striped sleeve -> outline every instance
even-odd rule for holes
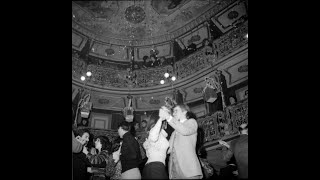
[[[105,162],[108,156],[108,152],[106,151],[102,151],[98,154],[94,155],[89,155],[88,158],[91,164],[100,164],[104,162],[104,160]]]

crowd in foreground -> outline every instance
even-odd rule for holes
[[[118,179],[228,179],[248,179],[248,127],[246,123],[239,127],[241,133],[240,137],[230,143],[220,140],[219,142],[224,148],[224,158],[229,161],[230,176],[224,176],[215,172],[206,159],[204,149],[196,149],[198,124],[196,120],[187,106],[183,104],[178,104],[171,110],[165,107],[161,107],[159,111],[159,119],[148,128],[148,138],[140,145],[132,130],[134,128],[132,124],[126,121],[121,122],[118,127],[119,138],[115,142],[111,143],[107,137],[99,136],[93,138],[94,146],[90,148],[87,146],[90,138],[90,133],[84,129],[78,129],[72,132],[73,140],[73,180]],[[174,129],[169,138],[166,130],[166,124],[168,124]]]

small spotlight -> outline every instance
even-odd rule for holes
[[[174,76],[170,79],[173,81],[177,80],[176,79],[176,77]]]
[[[162,80],[161,79],[160,84],[164,84],[164,80]]]
[[[73,15],[72,15],[74,19],[75,17],[74,13]]]
[[[248,38],[248,32],[245,36],[245,38],[249,39]]]
[[[169,77],[169,73],[165,73],[164,75],[166,79],[167,78]]]
[[[82,81],[86,80],[85,79],[84,75],[83,77],[82,75],[80,79],[82,80],[80,81]]]
[[[89,70],[86,74],[89,78],[92,74]]]

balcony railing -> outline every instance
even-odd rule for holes
[[[200,49],[194,53],[178,61],[174,65],[174,69],[171,65],[156,67],[158,68],[150,68],[142,70],[134,71],[133,74],[130,74],[131,78],[128,78],[129,72],[125,69],[121,70],[104,66],[101,66],[93,64],[87,65],[84,61],[73,55],[72,62],[72,75],[74,79],[79,79],[85,72],[90,71],[92,72],[92,77],[88,83],[104,87],[125,88],[142,88],[160,85],[160,81],[165,71],[166,72],[175,72],[178,81],[179,80],[190,77],[195,73],[201,70],[214,65],[221,61],[221,58],[233,52],[248,43],[248,39],[244,37],[248,30],[248,22],[246,21],[240,26],[225,34],[212,43],[216,45],[217,56],[213,57],[212,55],[205,55],[204,49]]]

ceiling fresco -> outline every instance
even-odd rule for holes
[[[73,1],[72,6],[73,20],[79,25],[84,28],[87,28],[95,34],[107,37],[119,38],[120,39],[147,39],[167,34],[180,28],[200,15],[205,11],[218,4],[221,1],[207,0],[156,0],[148,1],[144,0],[142,1],[137,0],[135,1]]]

